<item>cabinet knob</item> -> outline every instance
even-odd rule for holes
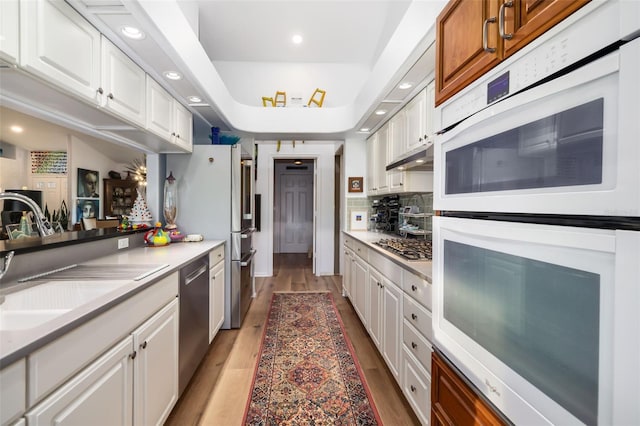
[[[176,133],[174,132],[171,133],[172,136],[176,136]]]
[[[175,137],[180,138],[180,135],[178,134],[175,135],[177,136]]]
[[[415,285],[411,285],[411,287],[412,291],[416,292],[417,291],[417,287]]]
[[[135,352],[134,350],[133,353],[132,352],[129,356],[132,360],[136,358],[137,354],[136,350]]]
[[[102,88],[100,86],[97,90],[97,94],[98,93],[102,95],[104,92]]]
[[[139,346],[143,349],[146,349],[147,345],[147,341],[146,340]]]
[[[410,388],[411,392],[414,392],[415,394],[416,390],[415,386],[411,385]]]
[[[423,137],[424,141],[427,141],[427,135],[424,135]]]
[[[419,142],[423,141],[422,140],[422,137],[419,137]]]
[[[417,345],[418,346],[415,342],[411,342],[411,345],[413,349],[417,349]]]
[[[114,99],[114,95],[111,93],[110,92],[107,96],[108,98],[112,100]]]
[[[413,314],[412,312],[411,317],[414,321],[417,320],[417,316],[414,312]]]

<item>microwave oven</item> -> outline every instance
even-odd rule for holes
[[[637,139],[640,134],[640,37],[623,45],[618,49],[565,75],[499,102],[475,114],[440,136],[435,148],[436,165],[434,175],[434,209],[440,210],[602,216],[640,216],[640,144]]]
[[[472,219],[439,216],[433,218],[433,283],[434,299],[433,324],[435,344],[487,398],[514,423],[520,425],[558,425],[579,424],[640,425],[640,336],[638,332],[640,291],[640,231],[599,229]]]

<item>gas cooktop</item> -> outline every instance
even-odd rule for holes
[[[412,239],[390,238],[388,239],[382,239],[374,243],[375,244],[390,252],[395,254],[409,261],[426,261],[432,259],[432,246],[431,241],[422,239]]]

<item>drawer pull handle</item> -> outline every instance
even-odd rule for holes
[[[148,344],[146,340],[141,345],[142,350],[143,349],[146,349],[147,345]]]
[[[411,317],[414,321],[417,320],[418,317],[417,316],[414,312],[413,314],[412,312]]]
[[[132,360],[136,358],[137,354],[137,352],[136,351],[132,351],[134,352],[128,356],[132,359]]]
[[[415,342],[412,342],[411,345],[413,349],[417,349],[417,345],[418,346]]]
[[[416,387],[412,385],[410,387],[411,392],[415,393],[416,391]]]
[[[416,292],[417,291],[417,287],[415,285],[411,285],[411,287],[412,291]]]

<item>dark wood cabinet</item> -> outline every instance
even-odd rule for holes
[[[485,425],[508,425],[508,421],[499,414],[484,400],[476,392],[459,374],[438,351],[434,351],[432,357],[431,408],[431,422],[433,426],[444,425],[450,426]]]
[[[137,195],[136,189],[138,185],[137,181],[126,179],[127,180],[117,179],[103,179],[104,188],[103,192],[104,202],[104,216],[126,215],[130,214]]]
[[[436,107],[501,62],[590,1],[584,0],[451,0],[438,17],[436,23]]]
[[[436,106],[444,101],[492,68],[501,61],[503,48],[502,41],[498,36],[498,29],[497,15],[499,7],[498,0],[451,0],[438,17],[436,23]]]

